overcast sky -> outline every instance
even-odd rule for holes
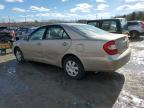
[[[144,0],[0,0],[0,22],[7,22],[8,20],[8,16],[10,17],[11,21],[24,21],[26,16],[26,20],[28,21],[39,20],[59,19],[69,20],[82,19],[95,19],[96,17],[99,18],[110,18],[111,16],[120,15],[126,14],[131,12],[134,11],[144,10]]]

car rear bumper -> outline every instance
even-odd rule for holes
[[[83,64],[86,72],[87,71],[114,71],[120,68],[124,65],[130,60],[131,51],[132,50],[128,49],[120,55],[115,57],[112,57],[108,56],[104,58],[105,57],[101,58],[100,57],[98,58],[88,58],[84,59]]]

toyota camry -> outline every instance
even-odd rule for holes
[[[120,34],[113,34],[92,26],[91,25],[75,23],[62,23],[58,24],[53,24],[40,27],[34,31],[28,36],[21,40],[19,40],[14,43],[13,50],[14,53],[18,62],[22,63],[27,60],[35,61],[50,64],[55,65],[64,69],[65,72],[71,77],[75,79],[80,79],[84,77],[86,72],[95,71],[99,72],[100,71],[113,72],[118,69],[120,68],[128,62],[130,58],[131,51],[129,47],[129,43],[128,36]]]

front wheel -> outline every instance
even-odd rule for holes
[[[19,63],[23,63],[25,61],[24,58],[22,51],[20,49],[16,49],[15,53],[16,59]]]
[[[63,67],[65,72],[67,73],[67,75],[74,79],[81,79],[85,76],[85,72],[82,64],[80,61],[81,60],[79,60],[75,57],[69,57],[65,59],[63,63]]]

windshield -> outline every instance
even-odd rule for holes
[[[102,35],[107,34],[109,33],[105,31],[96,27],[90,25],[84,24],[81,24],[77,25],[73,25],[73,30],[81,34],[82,35],[84,35],[90,37],[96,37],[98,35]]]

